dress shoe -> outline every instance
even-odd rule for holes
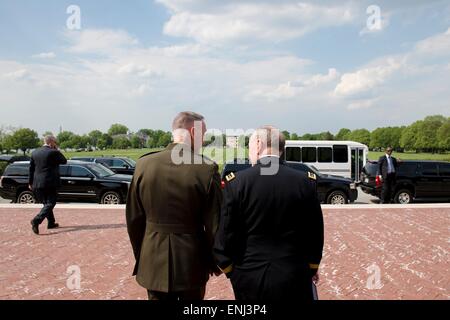
[[[46,228],[50,229],[54,229],[59,228],[59,224],[58,223],[54,223],[47,226],[49,227]]]
[[[39,226],[38,224],[33,221],[35,220],[31,220],[32,230],[36,235],[39,235]]]

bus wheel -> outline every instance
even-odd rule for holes
[[[342,191],[334,191],[328,196],[327,201],[328,204],[339,205],[347,204],[348,203],[348,199],[346,194]]]

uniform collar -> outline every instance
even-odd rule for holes
[[[270,166],[271,162],[272,163],[284,164],[284,160],[279,156],[275,155],[268,155],[266,156],[262,156],[259,160],[258,158],[257,164],[264,166]]]

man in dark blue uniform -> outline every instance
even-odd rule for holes
[[[393,195],[392,194],[396,181],[396,174],[398,167],[398,163],[397,159],[392,156],[393,151],[392,147],[387,147],[385,155],[379,158],[378,163],[378,170],[377,174],[382,182],[383,182],[381,196],[381,203],[385,204],[387,203],[391,203]]]
[[[316,190],[316,178],[313,173],[305,174],[286,166],[280,156],[284,153],[285,137],[274,127],[266,126],[255,131],[250,140],[250,159],[254,166],[249,169],[227,176],[221,213],[221,219],[214,250],[218,266],[230,279],[237,300],[313,300],[312,281],[318,281],[318,269],[322,256],[324,237],[323,217]]]
[[[60,185],[59,165],[66,164],[67,160],[61,152],[57,149],[56,137],[52,136],[46,136],[44,139],[45,145],[42,147],[35,150],[32,154],[30,163],[29,182],[29,188],[33,191],[39,202],[43,203],[43,207],[39,214],[31,221],[32,229],[35,234],[39,234],[39,226],[46,218],[48,221],[48,229],[58,228],[59,226],[56,222],[53,212],[57,199],[57,189]]]

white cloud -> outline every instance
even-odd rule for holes
[[[443,55],[450,55],[450,28],[448,28],[447,31],[425,39],[417,43],[415,48],[417,53],[421,54],[436,55],[436,56]]]
[[[367,109],[373,106],[379,100],[377,99],[369,99],[365,100],[358,100],[350,103],[347,107],[348,110],[354,110]]]
[[[164,33],[171,36],[192,38],[201,43],[206,43],[214,45],[233,42],[256,41],[261,40],[273,42],[278,42],[300,37],[307,33],[321,28],[349,24],[355,21],[357,9],[351,2],[325,6],[312,3],[293,1],[285,1],[281,3],[245,1],[233,2],[215,2],[215,6],[211,6],[202,1],[189,1],[185,2],[173,1],[159,1],[172,10],[172,15],[164,27]]]
[[[56,57],[56,54],[53,52],[43,52],[45,53],[40,53],[32,56],[33,58],[46,59],[52,59]]]
[[[149,65],[137,65],[134,63],[129,63],[120,67],[117,72],[120,74],[132,75],[136,75],[140,77],[152,77],[160,75],[158,72],[154,71],[153,67]]]
[[[393,73],[401,68],[403,64],[399,59],[391,58],[383,59],[383,60],[376,65],[371,67],[367,67],[351,73],[347,73],[342,76],[340,81],[334,91],[337,96],[349,96],[367,93],[369,91],[383,84]]]
[[[7,73],[4,74],[4,78],[11,80],[17,81],[24,80],[30,80],[31,78],[31,73],[26,69],[20,69],[15,71]]]
[[[118,50],[136,46],[140,42],[123,30],[95,29],[86,29],[81,31],[66,31],[65,34],[66,39],[71,43],[67,51],[74,53],[83,53],[106,54],[112,54]]]
[[[299,96],[310,90],[324,86],[335,81],[338,76],[338,71],[334,68],[329,69],[327,74],[318,74],[310,76],[302,76],[304,78],[293,81],[289,81],[275,86],[267,85],[260,85],[255,89],[251,90],[246,96],[247,100],[262,98],[271,101],[294,98]],[[325,90],[326,92],[327,88],[320,88]]]

